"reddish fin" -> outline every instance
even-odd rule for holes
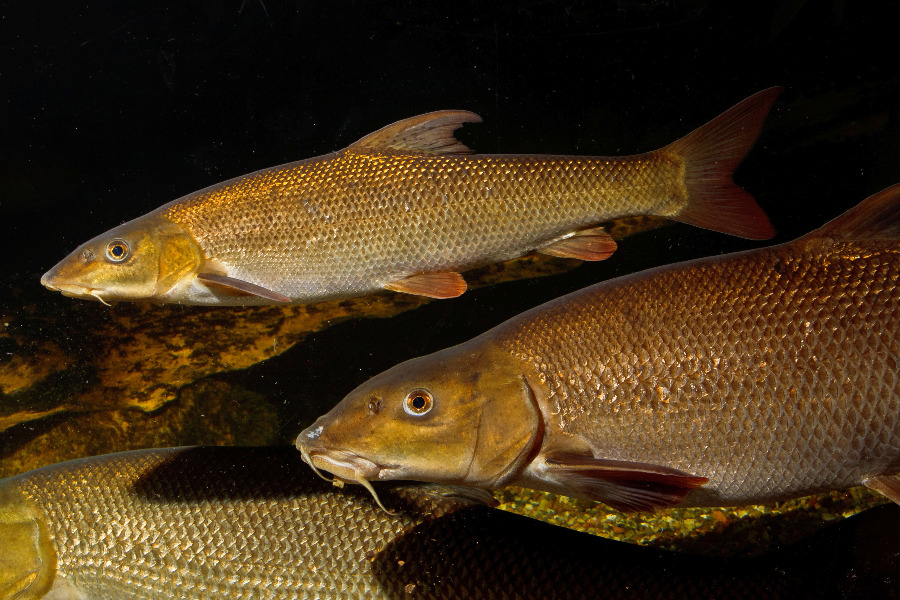
[[[457,140],[452,133],[465,123],[478,123],[482,121],[481,117],[474,113],[458,110],[444,110],[424,114],[395,122],[364,137],[352,145],[349,149],[368,151],[395,151],[407,153],[446,154],[469,154],[473,151]]]
[[[800,239],[830,236],[859,240],[866,239],[873,239],[896,240],[900,239],[900,184],[896,184],[867,198],[838,217]]]
[[[694,476],[671,468],[648,464],[599,459],[586,454],[561,452],[546,456],[546,463],[550,476],[557,482],[576,491],[581,495],[604,503],[618,510],[627,511],[647,511],[670,507],[681,502],[689,492],[707,482],[707,478]]]
[[[543,248],[537,250],[541,253],[564,258],[572,258],[589,261],[597,261],[604,260],[613,254],[617,247],[616,243],[604,228],[595,228],[575,232],[568,237],[558,240]]]
[[[277,302],[284,303],[289,303],[292,301],[290,297],[249,282],[222,275],[207,273],[199,273],[196,278],[205,283],[209,283],[241,292],[247,294],[256,296]]]
[[[764,121],[782,88],[774,87],[759,92],[744,100],[706,124],[661,150],[682,155],[685,165],[685,183],[689,203],[680,213],[670,218],[700,227],[751,239],[767,239],[773,237],[775,232],[768,218],[751,195],[733,182],[732,173],[756,141]]]
[[[412,276],[402,280],[385,285],[384,287],[389,290],[439,299],[453,298],[459,296],[467,290],[467,285],[461,274],[454,272],[440,272],[438,273],[428,273]]]
[[[882,475],[869,478],[863,482],[869,488],[879,492],[887,497],[895,503],[900,504],[900,474]]]

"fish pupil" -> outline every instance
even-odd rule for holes
[[[426,400],[420,395],[413,398],[412,402],[414,409],[420,410],[424,408],[426,404]]]

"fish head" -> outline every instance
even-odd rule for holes
[[[180,284],[184,285],[191,282],[205,259],[200,247],[190,234],[180,226],[156,214],[152,213],[109,230],[83,244],[41,277],[41,283],[49,289],[71,297],[98,300],[105,303],[117,301],[161,300]]]
[[[22,493],[7,479],[0,482],[0,600],[31,600],[41,598],[52,587],[56,573],[57,557],[47,529],[44,517],[36,507],[27,501]]]
[[[341,481],[367,484],[367,480],[392,480],[403,479],[495,489],[516,475],[524,466],[542,435],[542,420],[533,391],[514,358],[494,348],[472,347],[472,342],[404,362],[376,376],[354,390],[335,407],[298,436],[297,445],[307,463],[317,470],[327,470]]]

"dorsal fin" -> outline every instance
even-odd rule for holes
[[[453,132],[465,123],[478,123],[482,121],[481,117],[472,112],[457,110],[444,110],[424,114],[401,120],[386,126],[364,137],[349,147],[354,150],[375,151],[390,151],[423,154],[470,154],[474,152],[455,138]]]
[[[839,237],[858,240],[869,239],[900,240],[900,184],[895,184],[867,198],[852,208],[801,239],[824,237]]]

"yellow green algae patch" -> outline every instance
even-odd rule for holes
[[[709,556],[751,556],[774,550],[799,541],[831,523],[887,502],[886,498],[863,487],[857,487],[844,491],[827,493],[770,504],[739,507],[669,509],[653,513],[623,513],[601,504],[522,488],[510,487],[495,493],[502,509],[557,525],[619,541]]]

